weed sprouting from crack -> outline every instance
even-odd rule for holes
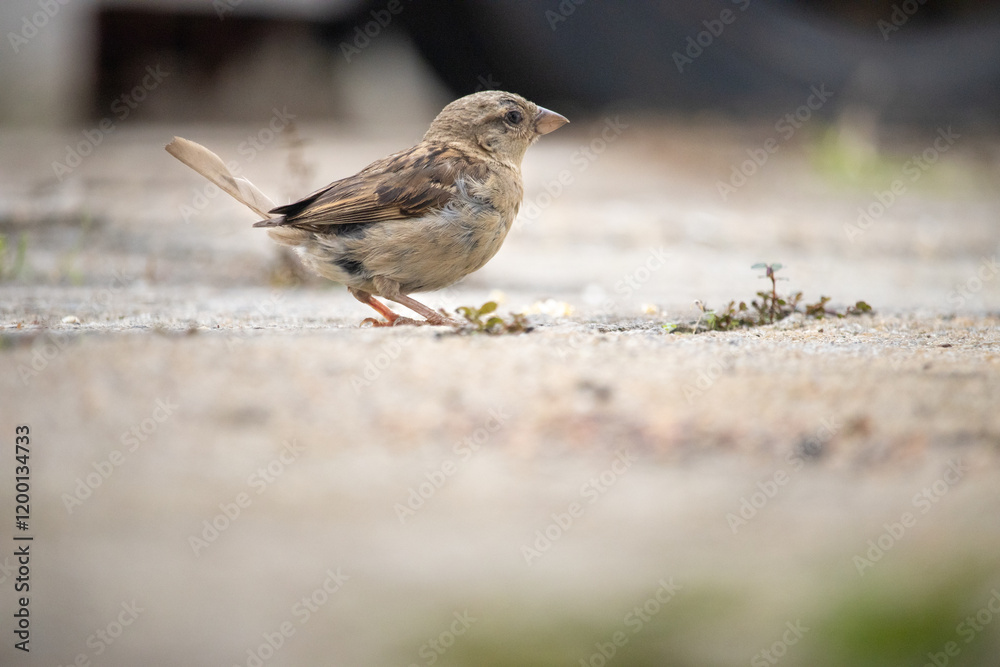
[[[776,277],[776,272],[784,266],[780,264],[758,263],[753,265],[751,269],[764,269],[766,274],[759,276],[770,280],[772,289],[758,291],[756,299],[751,300],[749,307],[745,301],[737,302],[733,299],[721,312],[709,308],[701,301],[696,299],[695,304],[701,311],[697,321],[692,324],[668,324],[662,325],[672,333],[697,333],[711,331],[728,331],[772,324],[797,313],[802,313],[806,318],[821,319],[829,316],[840,318],[873,312],[871,306],[863,301],[858,301],[841,312],[827,307],[830,297],[822,296],[816,303],[802,304],[803,295],[800,291],[787,296],[778,295],[776,281],[788,279]]]
[[[461,306],[456,309],[456,313],[466,320],[470,326],[463,327],[459,332],[482,333],[492,335],[513,334],[530,332],[533,328],[528,324],[526,315],[518,313],[511,315],[509,321],[494,313],[499,305],[493,301],[488,301],[479,307]]]

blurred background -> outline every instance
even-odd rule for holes
[[[802,91],[820,82],[836,92],[836,101],[822,110],[829,117],[851,106],[864,109],[880,121],[995,123],[1000,106],[1000,11],[996,2],[896,0],[748,0],[659,2],[620,4],[572,0],[528,4],[503,0],[366,2],[362,0],[148,0],[53,0],[49,2],[7,2],[0,11],[8,43],[0,67],[0,84],[9,92],[0,102],[0,120],[9,123],[81,123],[107,114],[109,101],[134,87],[152,63],[171,73],[171,85],[134,110],[143,120],[247,120],[277,104],[291,106],[303,118],[340,119],[402,112],[413,98],[445,99],[501,84],[539,102],[576,115],[612,106],[681,114],[722,113],[738,119],[769,117],[799,105]],[[387,95],[391,90],[395,104],[371,105],[367,95]],[[374,60],[393,64],[378,71],[378,84],[367,76]]]
[[[1000,3],[922,0],[648,2],[452,0],[14,0],[0,5],[0,443],[22,422],[32,428],[32,663],[57,665],[590,665],[997,666],[1000,647],[1000,228]],[[282,204],[415,143],[439,110],[456,96],[488,88],[510,89],[569,117],[572,123],[536,142],[524,160],[525,201],[501,252],[482,270],[422,301],[448,310],[497,300],[502,317],[526,312],[532,331],[522,335],[460,335],[433,328],[360,329],[369,312],[340,286],[314,277],[250,225],[256,218],[162,150],[174,134],[203,143]],[[814,320],[798,314],[776,325],[693,335],[675,329],[770,289],[757,262],[783,263],[776,289],[837,310],[866,300],[875,314]],[[0,665],[30,664],[11,644],[14,557],[6,546],[0,557]],[[8,446],[1,445],[0,517],[15,510]]]

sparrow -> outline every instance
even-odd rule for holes
[[[196,143],[176,137],[165,149],[263,217],[253,226],[267,229],[271,240],[294,249],[305,266],[328,279],[344,284],[356,299],[376,310],[384,319],[367,318],[361,323],[376,326],[423,324],[459,326],[457,322],[412,298],[409,294],[443,289],[485,265],[499,250],[518,212],[523,196],[521,164],[528,147],[539,138],[569,122],[564,116],[537,105],[514,93],[486,90],[460,98],[447,105],[432,122],[422,140],[414,146],[374,162],[354,175],[337,181],[293,203],[277,207],[246,179],[232,174],[217,155]],[[375,297],[400,304],[424,317],[422,321],[400,316]]]

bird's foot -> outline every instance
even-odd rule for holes
[[[412,325],[413,326],[419,326],[429,324],[429,322],[414,319],[397,315],[393,320],[385,320],[371,317],[363,319],[359,326],[362,327],[388,327]]]
[[[419,320],[397,315],[394,319],[390,321],[371,317],[364,320],[358,325],[363,328],[368,327],[421,326],[429,325],[434,326],[449,326],[455,328],[461,328],[464,324],[454,319],[444,317],[440,317],[433,319]]]

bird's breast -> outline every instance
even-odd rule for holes
[[[383,275],[397,281],[405,293],[437,290],[451,285],[485,265],[499,250],[512,224],[516,211],[514,207],[503,210],[481,194],[464,190],[442,209],[417,219],[377,223],[370,228],[364,263],[366,270],[374,275]]]

